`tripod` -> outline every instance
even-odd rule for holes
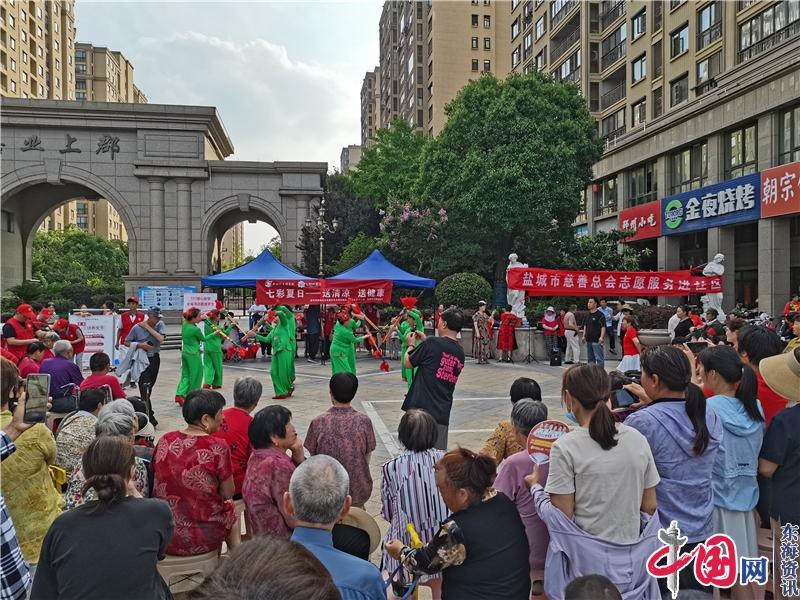
[[[540,363],[533,354],[533,347],[532,343],[533,333],[536,330],[529,325],[527,329],[528,331],[528,344],[527,355],[524,361],[527,364],[531,364],[529,363],[534,362],[539,365]]]

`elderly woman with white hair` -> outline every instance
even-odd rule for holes
[[[532,595],[541,595],[543,591],[543,574],[549,539],[547,527],[537,515],[532,497],[524,481],[524,477],[530,473],[533,464],[526,448],[528,435],[536,425],[546,420],[548,415],[547,406],[541,401],[530,399],[523,399],[514,404],[511,414],[511,422],[517,441],[523,450],[506,458],[501,465],[494,485],[496,490],[505,494],[514,502],[524,525],[528,541],[532,586]],[[549,465],[543,464],[539,470],[541,481],[546,481]]]
[[[106,436],[122,436],[128,438],[132,443],[138,428],[138,419],[130,402],[121,399],[110,402],[100,410],[95,427],[95,433],[97,437]],[[69,510],[95,499],[95,492],[91,488],[84,496],[82,489],[85,482],[85,478],[80,463],[69,474],[67,490],[65,494],[65,510]],[[136,456],[133,482],[139,495],[148,496],[148,474],[146,462],[141,457]]]

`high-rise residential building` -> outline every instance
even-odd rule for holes
[[[77,42],[75,46],[76,100],[141,103],[147,102],[147,98],[134,84],[134,67],[121,52],[112,51],[105,47],[95,46],[87,43]]]
[[[74,78],[75,100],[82,101],[107,102],[147,103],[147,98],[133,82],[133,66],[122,53],[86,43],[74,43]],[[45,218],[39,229],[46,230],[60,230],[71,224],[95,235],[109,239],[127,240],[127,233],[118,212],[103,198],[93,201],[82,199],[76,199],[56,209]]]
[[[342,173],[344,173],[354,168],[356,168],[361,159],[362,153],[362,146],[358,145],[348,145],[350,146],[343,147],[340,156],[340,169]]]
[[[361,145],[364,149],[372,143],[376,130],[381,127],[381,121],[380,114],[381,110],[380,93],[380,68],[376,67],[373,71],[367,71],[362,84],[361,93]]]
[[[0,5],[0,92],[3,97],[11,97],[68,100],[74,99],[75,88],[73,60],[75,37],[74,0],[4,0]]]
[[[725,309],[740,301],[774,314],[781,309],[789,292],[800,288],[800,140],[800,0],[669,1],[619,0],[586,3],[575,0],[514,0],[507,6],[511,13],[511,66],[516,72],[539,70],[580,86],[605,144],[602,158],[594,167],[594,179],[586,191],[576,228],[590,234],[619,228],[638,230],[628,243],[649,251],[644,268],[670,270],[705,264],[718,253],[725,254]],[[647,294],[632,288],[623,297]]]
[[[218,248],[214,250],[213,254],[212,261],[219,257],[218,263],[220,270],[228,269],[240,265],[244,259],[244,223],[240,222],[228,229],[222,237]]]

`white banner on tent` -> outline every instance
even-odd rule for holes
[[[216,307],[217,295],[214,293],[185,293],[183,297],[183,309],[184,311],[192,307],[197,307],[203,315]]]
[[[107,354],[113,364],[115,356],[116,319],[114,315],[96,315],[82,316],[72,314],[69,318],[70,322],[81,328],[85,341],[85,346],[82,356],[81,369],[88,369],[91,356],[96,353],[103,352]]]

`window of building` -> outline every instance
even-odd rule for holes
[[[13,58],[11,59],[10,60],[10,67],[11,71],[16,72],[17,68],[17,64],[16,62]]]
[[[45,90],[44,91],[44,86],[41,84],[39,84],[38,87],[38,93],[40,97],[44,96]]]
[[[8,17],[10,29],[15,27],[15,18],[14,16],[9,14]]]
[[[43,37],[43,33],[42,28],[37,26],[36,30],[37,32],[37,37]]]
[[[564,82],[576,82],[580,72],[580,49],[574,53],[558,67],[554,73],[556,80]]]
[[[511,0],[511,11],[513,12],[519,4],[520,2],[520,0]]]
[[[41,77],[45,76],[44,75],[44,69],[42,65],[39,65],[37,68],[38,75]]]
[[[16,92],[17,90],[17,85],[15,81],[11,80],[10,83],[10,88],[12,92]]]
[[[617,189],[617,177],[616,175],[601,182],[599,188],[599,192],[595,192],[595,215],[599,216],[611,214],[617,211],[617,202],[618,198]]]
[[[15,38],[11,37],[9,37],[10,47],[12,50],[16,49],[16,43]]]
[[[471,39],[471,48],[475,50],[479,48],[479,38],[473,36]]]
[[[20,10],[19,15],[19,17],[22,22],[26,22],[27,18],[27,13],[24,11],[26,10]]]
[[[725,135],[725,180],[756,172],[757,168],[757,152],[756,148],[757,140],[755,123],[729,133]]]
[[[512,40],[516,38],[519,34],[521,29],[520,26],[521,22],[519,16],[512,22],[511,29],[511,36]]]
[[[55,59],[55,66],[56,70],[60,70],[61,68],[60,61],[59,59]]]
[[[88,229],[88,217],[86,216],[79,216],[77,217],[76,218],[76,223],[77,227],[78,227],[85,230]]]
[[[655,200],[657,196],[656,161],[651,161],[631,169],[627,172],[629,187],[626,207],[631,207]]]
[[[524,35],[523,41],[523,54],[525,60],[529,57],[532,50],[532,45],[533,41],[532,34],[529,32]]]
[[[27,42],[28,38],[27,33],[23,30],[21,30],[21,40],[23,43]]]
[[[479,23],[479,16],[476,14],[472,14],[471,17],[471,23],[473,28],[477,28]]]
[[[86,64],[77,63],[76,66],[76,72],[79,74],[84,74],[87,72],[87,68]]]
[[[486,72],[491,72],[491,60],[484,60],[483,63],[483,71]]]
[[[739,50],[743,51],[773,35],[800,19],[800,3],[796,0],[785,0],[770,7],[741,25],[739,29]]]
[[[484,7],[485,6],[490,6],[491,4],[491,0],[483,0]]]
[[[688,34],[688,24],[684,24],[683,26],[671,34],[671,58],[674,58],[688,50],[689,37]]]
[[[642,35],[646,32],[646,9],[641,9],[632,19],[632,39],[635,39]]]
[[[662,41],[660,40],[652,46],[652,54],[653,78],[657,78],[663,75],[663,58]]]
[[[86,60],[86,51],[82,49],[76,49],[75,53],[75,57],[76,61],[81,62],[85,62]]]
[[[536,56],[535,61],[535,68],[539,71],[543,71],[547,64],[546,52],[546,48],[540,51]]]
[[[522,47],[518,46],[512,51],[512,57],[511,55],[512,63],[512,68],[515,68],[520,62],[521,52],[521,48]]]
[[[625,131],[625,108],[623,107],[611,115],[605,118],[601,122],[601,134],[604,139],[615,135],[619,135]]]
[[[714,79],[721,71],[722,52],[719,51],[697,63],[697,83],[696,94],[699,96],[716,86]]]
[[[22,54],[22,60],[23,64],[27,64],[28,62],[28,55],[27,53],[23,51]]]
[[[671,193],[676,194],[692,190],[703,186],[706,182],[708,175],[708,163],[707,142],[704,141],[670,155],[670,161],[669,165],[670,171]]]
[[[645,97],[631,106],[632,120],[632,127],[636,127],[646,122],[646,99]]]
[[[603,39],[601,43],[601,57],[602,69],[619,59],[625,53],[626,43],[626,25],[624,22],[619,28],[610,35]]]
[[[484,28],[490,28],[491,26],[491,16],[487,15],[486,14],[483,18],[483,24]]]
[[[479,69],[479,60],[477,59],[473,59],[471,62],[472,69],[470,69],[474,72],[477,72]]]
[[[23,70],[21,73],[22,77],[22,81],[23,83],[27,83],[29,79],[28,77],[28,73],[27,72]]]
[[[688,98],[688,73],[676,79],[671,82],[671,106],[673,107],[687,100]]]
[[[60,88],[61,84],[60,79],[61,78],[57,77],[55,79],[55,86],[56,88]]]
[[[631,63],[632,83],[636,83],[640,81],[646,77],[646,53],[637,58]]]
[[[487,37],[485,37],[483,41],[485,41],[484,42],[483,46],[485,50],[490,50],[491,48],[491,38]]]
[[[779,148],[779,163],[784,164],[795,161],[800,160],[800,106],[797,106],[784,112],[780,115]]]
[[[682,4],[684,0],[670,0],[670,10],[671,10],[677,7],[681,4]]]
[[[721,37],[722,33],[721,12],[721,2],[718,0],[705,6],[702,10],[698,12],[698,51]]]
[[[536,21],[535,30],[535,35],[537,41],[543,36],[546,30],[546,23],[545,16],[543,16]]]
[[[37,7],[36,10],[37,17],[40,19],[42,18],[42,11],[40,7]]]

